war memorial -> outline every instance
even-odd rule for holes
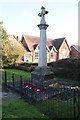
[[[36,67],[35,71],[32,72],[32,76],[31,80],[32,78],[32,83],[35,85],[40,86],[47,87],[51,84],[53,83],[54,79],[54,74],[51,70],[51,68],[47,66],[47,55],[46,40],[46,33],[47,27],[50,25],[46,24],[45,17],[45,15],[48,14],[48,10],[47,12],[43,6],[41,8],[41,13],[38,14],[39,17],[41,17],[41,20],[39,25],[38,26],[40,30],[40,38],[39,53],[39,60],[38,67]]]

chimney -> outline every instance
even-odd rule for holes
[[[16,37],[18,42],[20,42],[20,36],[18,36]]]

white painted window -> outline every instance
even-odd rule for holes
[[[54,59],[54,51],[52,51],[51,54],[51,59]]]
[[[63,49],[63,58],[66,58],[66,49]]]
[[[37,52],[35,52],[35,59],[38,59],[39,57],[39,53]]]
[[[30,55],[28,55],[30,54],[26,55],[26,61],[30,61]]]
[[[35,60],[38,60],[39,58],[39,45],[38,45],[35,50]]]

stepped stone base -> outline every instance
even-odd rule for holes
[[[38,67],[34,70],[36,71],[33,71],[31,75],[32,75],[31,80],[33,85],[36,85],[40,87],[40,86],[44,87],[48,87],[49,85],[53,84],[54,80],[54,73],[52,72],[50,67],[40,67],[42,68]]]

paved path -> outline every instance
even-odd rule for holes
[[[20,99],[21,97],[19,94],[9,89],[8,90],[8,91],[3,90],[2,93],[2,102],[10,101],[11,100]]]

